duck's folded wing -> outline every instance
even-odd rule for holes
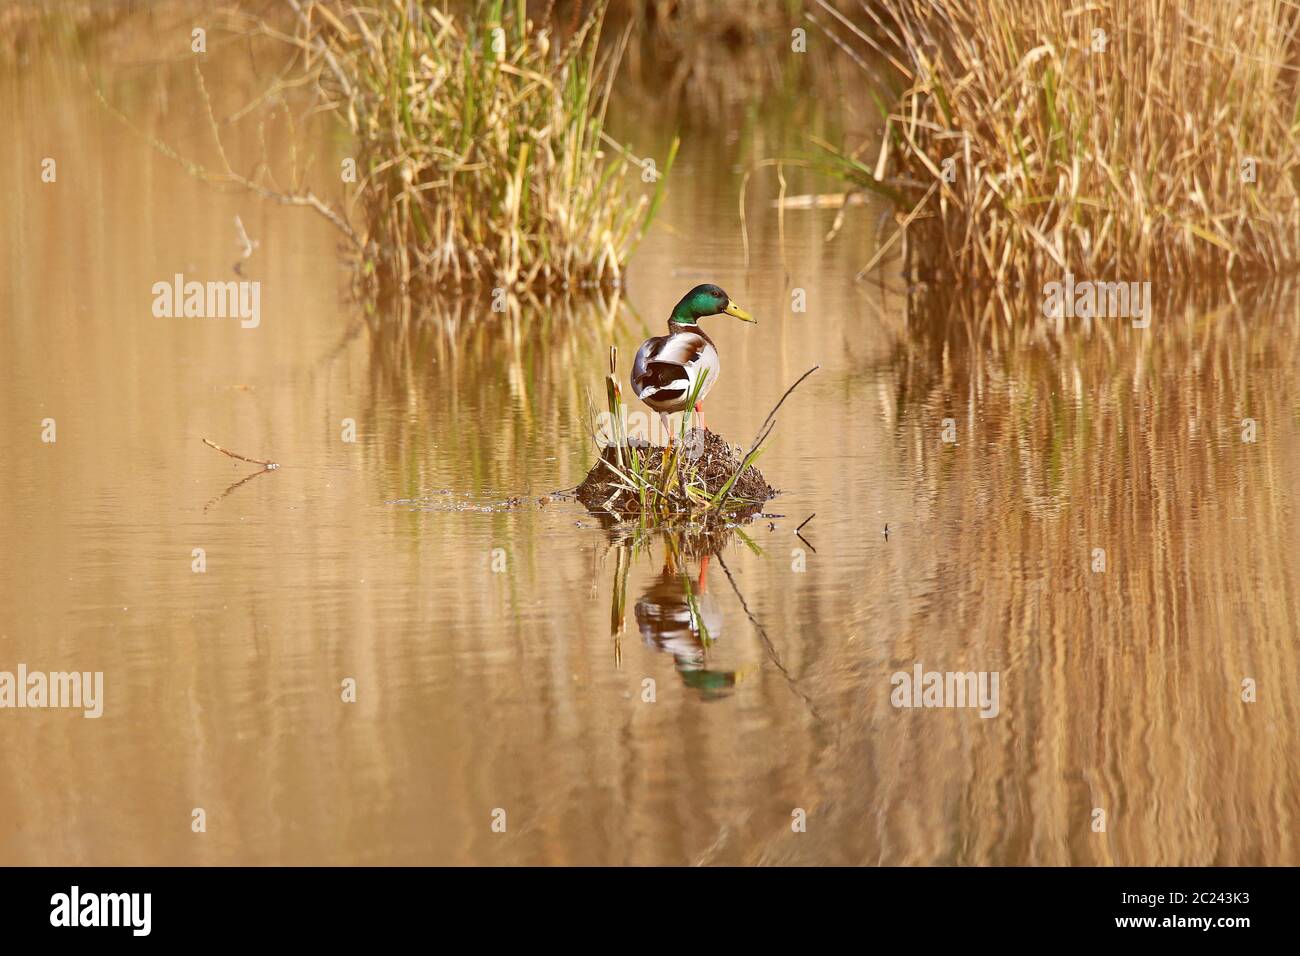
[[[650,348],[643,348],[638,354],[634,363],[632,382],[636,394],[643,399],[653,397],[663,400],[680,398],[685,395],[690,386],[690,370],[701,358],[707,343],[702,337],[694,334],[680,333],[659,339],[653,339],[646,343]]]
[[[633,376],[633,385],[637,395],[643,399],[655,398],[662,401],[682,398],[691,384],[687,368],[680,363],[650,360]]]

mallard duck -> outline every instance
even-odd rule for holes
[[[712,284],[703,284],[692,289],[675,306],[668,322],[669,334],[647,339],[637,351],[630,376],[634,394],[658,414],[668,438],[668,445],[672,444],[668,418],[671,413],[688,410],[691,397],[703,377],[696,399],[695,412],[702,415],[702,401],[716,382],[720,371],[720,359],[714,343],[698,324],[698,319],[715,314],[727,314],[746,322],[757,322],[754,317],[734,303],[722,289]]]

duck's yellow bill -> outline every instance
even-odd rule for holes
[[[749,313],[734,303],[734,301],[728,300],[728,304],[723,311],[727,314],[746,322],[756,323],[756,319]]]

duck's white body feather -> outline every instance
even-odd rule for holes
[[[720,371],[720,359],[711,339],[697,327],[672,331],[668,335],[650,338],[642,344],[634,359],[631,380],[634,393],[653,410],[663,413],[685,411],[698,382],[704,377],[696,401],[702,401],[716,382]]]

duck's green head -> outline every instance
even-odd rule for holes
[[[727,314],[747,322],[756,322],[755,318],[732,301],[726,292],[716,285],[704,284],[691,289],[676,305],[670,318],[670,322],[685,325],[693,325],[702,317],[718,314]]]

